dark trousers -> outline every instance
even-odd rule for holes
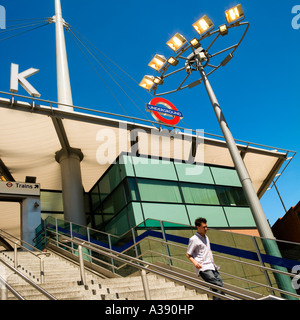
[[[201,276],[203,280],[209,283],[223,287],[223,282],[221,277],[218,271],[216,270],[207,270],[205,271],[200,271],[199,275]],[[212,287],[212,291],[225,295],[223,294],[225,293],[220,290],[214,289]],[[213,299],[214,300],[220,300],[220,298],[214,296]]]

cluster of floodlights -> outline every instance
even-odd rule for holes
[[[177,54],[183,48],[188,49],[190,46],[192,49],[196,49],[200,47],[200,40],[208,36],[213,29],[214,25],[207,15],[205,15],[192,25],[200,36],[199,40],[198,38],[193,38],[187,48],[185,47],[188,43],[184,36],[178,33],[175,34],[166,44]],[[225,10],[225,14],[228,25],[224,24],[219,27],[219,34],[223,36],[228,34],[228,27],[240,22],[240,21],[244,19],[244,13],[240,4],[226,11]],[[170,66],[176,66],[179,62],[178,58],[171,56],[168,60],[162,55],[156,54],[150,62],[149,66],[158,72],[160,72]],[[155,86],[163,84],[163,77],[149,75],[145,75],[139,85],[150,92]]]

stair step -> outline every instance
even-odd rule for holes
[[[18,257],[19,271],[37,283],[49,293],[57,299],[62,300],[123,300],[127,299],[132,300],[143,300],[145,299],[141,276],[118,277],[109,279],[87,271],[86,274],[86,286],[78,285],[80,278],[80,274],[79,267],[71,262],[51,252],[51,256],[44,258],[44,283],[40,284],[40,269],[40,260],[27,252],[18,252]],[[203,300],[207,299],[207,295],[202,295],[198,294],[193,290],[189,290],[184,287],[155,274],[149,272],[147,275],[151,298],[159,300],[179,299],[183,300],[188,299]],[[10,271],[10,275],[7,281],[27,300],[47,300],[49,299],[17,275]],[[0,255],[2,259],[6,259],[13,266],[14,252],[6,252],[5,255]],[[8,300],[17,300],[10,291],[8,295]]]

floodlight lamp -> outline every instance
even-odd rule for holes
[[[173,66],[177,66],[179,62],[179,60],[171,56],[168,60],[168,63],[172,65]]]
[[[176,33],[166,44],[173,50],[176,52],[178,50],[188,41],[181,35],[182,34]]]
[[[140,82],[139,86],[140,86],[149,91],[150,91],[152,87],[154,84],[154,76],[145,75],[141,82]]]
[[[224,24],[220,26],[219,29],[220,34],[223,36],[228,34],[228,29],[226,24]]]
[[[195,48],[196,49],[200,47],[201,45],[199,41],[195,38],[193,38],[190,42],[194,49]]]
[[[155,70],[158,71],[160,71],[162,67],[163,67],[167,60],[163,55],[156,54],[149,64],[147,65],[149,66]]]
[[[193,24],[193,26],[197,32],[201,35],[202,35],[207,32],[211,29],[212,29],[214,25],[210,19],[209,19],[207,15],[204,15],[204,16]]]
[[[225,12],[226,19],[229,25],[230,24],[231,24],[238,21],[243,19],[244,18],[244,14],[242,8],[242,7],[240,4],[226,11]]]
[[[201,62],[207,60],[207,57],[204,51],[202,51],[199,53],[199,57]]]
[[[162,85],[164,81],[162,77],[155,77],[154,79],[154,83],[158,85]]]

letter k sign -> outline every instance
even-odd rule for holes
[[[37,69],[31,68],[19,73],[19,65],[12,63],[11,66],[11,72],[10,87],[10,91],[14,93],[18,92],[18,84],[20,83],[25,90],[32,96],[35,97],[39,97],[41,96],[39,92],[25,79],[35,74],[40,71]]]

